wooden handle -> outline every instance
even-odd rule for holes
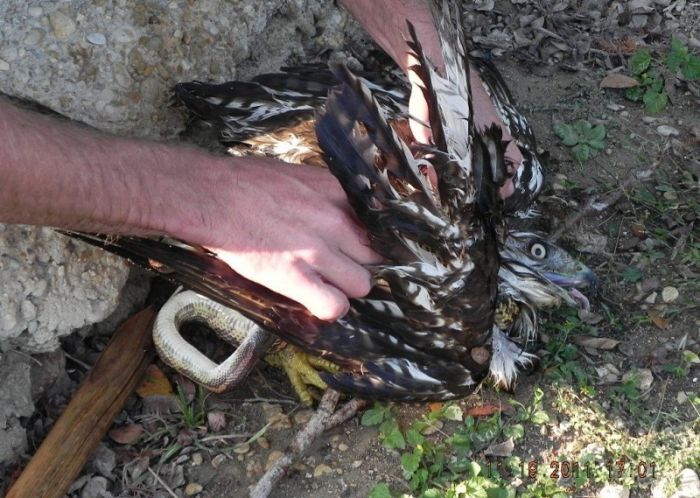
[[[105,435],[115,418],[120,412],[129,396],[138,385],[154,356],[151,331],[155,313],[154,308],[147,308],[131,317],[118,329],[70,402],[20,476],[10,489],[5,498],[61,498],[78,475],[95,448]]]

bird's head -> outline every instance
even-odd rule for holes
[[[514,260],[519,264],[539,274],[552,289],[551,294],[556,295],[561,294],[556,287],[566,290],[569,296],[579,308],[589,309],[589,300],[580,290],[587,289],[589,295],[595,295],[598,287],[598,279],[593,271],[563,248],[550,241],[543,235],[531,232],[520,232],[512,231],[507,236],[502,253],[506,260]],[[528,282],[522,282],[525,287]],[[557,304],[553,302],[549,306]],[[546,306],[545,302],[540,304]]]

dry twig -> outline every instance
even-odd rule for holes
[[[338,410],[334,411],[339,399],[340,395],[336,390],[328,389],[324,394],[316,411],[307,424],[297,434],[285,453],[272,466],[261,478],[250,493],[250,498],[266,498],[280,479],[285,476],[295,461],[304,454],[318,436],[328,429],[337,426],[350,418],[361,408],[365,406],[367,402],[363,400],[352,399]]]

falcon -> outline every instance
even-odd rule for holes
[[[446,4],[432,5],[446,63],[445,76],[438,74],[426,58],[411,26],[409,46],[420,63],[418,70],[424,85],[434,145],[413,147],[386,117],[395,110],[384,101],[386,96],[342,66],[333,68],[333,76],[340,84],[331,91],[314,128],[324,163],[340,181],[355,212],[369,232],[373,248],[387,261],[371,268],[374,284],[367,298],[352,300],[349,313],[334,323],[321,322],[296,303],[241,277],[213,254],[180,241],[128,237],[110,238],[85,234],[78,236],[157,271],[240,314],[260,327],[249,327],[251,341],[244,341],[237,358],[250,362],[269,347],[263,331],[271,332],[312,357],[322,359],[322,380],[336,389],[365,398],[405,400],[447,399],[467,395],[489,374],[498,381],[511,385],[518,369],[532,359],[509,336],[527,340],[536,326],[535,309],[546,303],[574,302],[566,291],[534,265],[504,256],[522,252],[522,238],[505,231],[504,204],[497,193],[507,178],[501,129],[495,126],[480,133],[474,128],[469,85],[470,66],[458,17]],[[431,186],[422,172],[429,165],[437,171],[437,186]],[[185,345],[171,341],[165,355],[171,355]],[[582,280],[590,280],[588,269],[578,267]]]

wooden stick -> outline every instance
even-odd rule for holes
[[[267,498],[274,487],[289,470],[295,461],[303,455],[315,440],[319,436],[325,431],[344,422],[356,414],[358,410],[366,406],[369,402],[365,400],[353,399],[334,412],[340,396],[338,392],[328,388],[322,398],[316,411],[307,424],[297,434],[287,450],[260,479],[250,493],[250,498]]]
[[[139,383],[144,373],[154,356],[151,333],[155,312],[151,307],[131,316],[116,332],[72,399],[18,479],[11,487],[5,498],[61,498],[78,475],[95,448],[102,439],[128,398]]]
[[[261,478],[250,493],[250,498],[267,498],[275,485],[287,472],[296,459],[303,455],[312,443],[325,429],[325,423],[331,417],[341,394],[332,389],[327,389],[322,398],[316,411],[307,424],[295,437],[287,450]]]

